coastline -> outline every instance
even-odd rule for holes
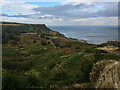
[[[91,44],[101,44],[108,41],[114,41],[118,40],[118,28],[117,30],[116,26],[104,26],[106,27],[102,26],[104,27],[100,26],[102,27],[96,26],[85,26],[87,27],[83,26],[47,26],[52,30],[57,31],[63,34],[68,38],[73,38],[79,40],[85,41]]]

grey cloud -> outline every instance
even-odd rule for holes
[[[98,16],[109,17],[114,17],[118,16],[118,3],[109,2],[109,3],[105,5],[103,10],[99,10],[99,11],[95,13],[97,17]]]
[[[50,7],[42,7],[34,8],[33,10],[37,12],[41,12],[41,14],[44,14],[42,15],[47,14],[48,14],[56,16],[67,16],[70,17],[68,16],[72,17],[77,14],[74,14],[76,13],[72,11],[76,10],[80,10],[81,9],[93,7],[93,5],[87,5],[87,6],[84,4],[80,4],[76,5],[65,5]]]
[[[27,18],[31,16],[31,14],[29,15],[20,15],[22,14],[14,15],[8,15],[4,13],[0,14],[0,16],[13,17],[22,17]]]
[[[84,9],[91,9],[95,7],[95,4],[85,5],[86,4],[71,5],[65,5],[50,7],[42,7],[34,8],[33,10],[37,12],[39,12],[44,15],[44,14],[48,14],[60,17],[76,18],[83,18],[98,17],[114,17],[118,15],[118,8],[117,3],[112,3],[106,2],[108,3],[105,3],[104,9],[100,10],[99,10],[96,12],[91,12],[93,13],[86,11],[81,11]]]
[[[4,16],[8,17],[10,16],[4,13],[0,13],[0,16]]]
[[[58,19],[59,19],[59,17],[49,16],[42,16],[39,14],[34,14],[24,15],[20,14],[16,15],[8,15],[4,13],[1,13],[0,16],[11,17],[19,17],[28,18],[32,18],[45,19],[55,19],[53,18]]]
[[[49,16],[45,16],[43,17],[39,17],[39,19],[61,19],[58,17]]]
[[[42,7],[34,8],[33,10],[42,12],[43,13],[48,13],[49,14],[57,12],[55,11],[60,12],[66,12],[67,10],[79,8],[84,6],[84,4],[79,4],[81,5],[72,6],[74,5],[64,5],[51,7]]]

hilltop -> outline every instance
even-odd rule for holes
[[[2,39],[3,45],[2,49],[3,57],[3,69],[2,67],[3,73],[3,88],[46,88],[69,87],[77,87],[84,88],[82,87],[88,88],[92,87],[93,88],[97,87],[97,88],[101,87],[105,87],[95,82],[99,81],[99,77],[101,77],[101,73],[100,70],[99,65],[101,65],[101,60],[103,63],[106,62],[108,63],[102,64],[104,69],[109,63],[110,62],[114,66],[115,61],[116,62],[118,63],[120,59],[120,42],[118,41],[109,41],[100,45],[96,45],[87,43],[88,42],[80,41],[75,39],[71,39],[66,37],[62,34],[58,32],[54,31],[50,29],[44,24],[38,25],[40,24],[31,24],[13,23],[5,22],[2,26],[2,33],[3,41]],[[102,73],[106,74],[106,72],[105,71],[109,71],[110,68],[108,68]],[[98,66],[99,67],[96,67],[96,63]],[[96,69],[94,71],[94,66]],[[11,25],[7,25],[9,24],[13,24]],[[17,25],[13,25],[14,24],[18,24]]]

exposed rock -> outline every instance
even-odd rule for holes
[[[104,60],[99,62],[98,62],[94,65],[92,70],[90,74],[90,79],[92,84],[94,84],[95,88],[120,88],[120,62],[113,60],[108,60],[110,61]]]
[[[96,49],[104,50],[108,52],[111,52],[116,50],[120,48],[119,47],[111,46],[103,46],[105,47],[100,47]]]
[[[93,88],[93,85],[90,83],[84,83],[82,84],[76,84],[72,85],[72,88]]]

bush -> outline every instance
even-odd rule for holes
[[[19,88],[24,88],[28,86],[27,78],[23,76],[19,76],[15,74],[11,73],[6,73],[8,74],[3,75],[2,82],[2,87],[5,88],[14,88],[12,89]]]
[[[68,77],[67,72],[63,71],[65,70],[61,70],[56,72],[55,73],[52,79],[52,80],[57,81],[63,81],[67,79],[68,78],[67,75]]]
[[[23,64],[19,63],[18,66],[17,64],[18,70],[25,71],[30,70],[33,66],[32,60],[31,62],[26,62]]]
[[[10,61],[3,61],[2,64],[4,65],[2,65],[4,69],[11,69],[15,68],[15,64],[13,63],[8,62]]]
[[[106,51],[102,50],[98,50],[94,48],[89,48],[91,49],[87,49],[83,52],[88,53],[108,53]]]
[[[75,77],[76,83],[83,83],[85,79],[84,74],[84,73],[80,71],[78,72],[73,73],[75,74]]]
[[[28,81],[31,87],[35,86],[39,86],[39,80],[37,76],[31,73],[31,74],[28,75]]]

